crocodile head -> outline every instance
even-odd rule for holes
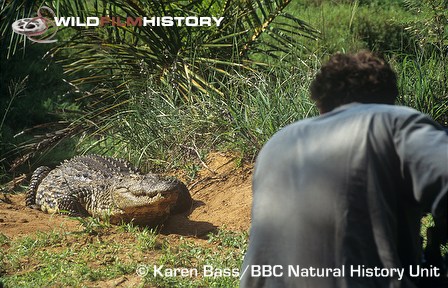
[[[154,226],[162,223],[169,215],[171,210],[176,204],[179,194],[185,185],[177,179],[171,178],[166,178],[153,174],[148,174],[144,175],[138,174],[132,174],[125,177],[119,177],[110,188],[112,201],[114,205],[117,209],[110,216],[111,223],[128,222],[132,221],[137,224]]]

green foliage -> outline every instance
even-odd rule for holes
[[[181,243],[177,247],[173,247],[165,245],[163,254],[155,265],[170,269],[183,268],[192,268],[197,270],[199,276],[205,276],[204,267],[208,266],[213,272],[206,277],[183,277],[179,275],[175,277],[154,277],[154,271],[152,265],[149,266],[149,273],[144,279],[146,284],[150,284],[165,287],[238,287],[239,279],[238,275],[224,275],[224,269],[235,269],[239,271],[244,254],[247,248],[247,233],[232,232],[224,230],[220,230],[215,234],[208,235],[211,243],[222,243],[211,247],[200,246],[190,241],[186,240]]]
[[[13,134],[13,130],[7,124],[8,115],[11,111],[14,106],[13,105],[15,101],[23,92],[25,88],[25,84],[27,79],[27,77],[22,80],[18,82],[11,81],[9,87],[9,92],[10,98],[0,104],[0,108],[4,113],[0,123],[0,159],[3,160],[7,151],[11,151],[15,146],[12,140],[14,138]],[[4,177],[4,173],[2,173],[6,168],[3,164],[0,167],[0,180]]]
[[[205,1],[172,1],[168,4],[158,1],[135,1],[132,6],[126,1],[115,0],[107,2],[95,1],[94,5],[88,5],[79,1],[59,1],[60,13],[79,16],[100,15],[106,11],[122,17],[138,17],[143,15],[174,16],[182,17],[193,15],[223,17],[223,23],[218,27],[214,26],[197,28],[183,26],[161,27],[142,26],[128,27],[105,27],[91,31],[79,29],[70,41],[65,42],[61,48],[76,51],[65,64],[65,68],[68,73],[88,72],[89,79],[74,79],[73,84],[78,85],[85,81],[103,84],[115,89],[116,98],[121,91],[120,86],[131,80],[134,85],[149,74],[162,83],[172,85],[185,97],[192,90],[221,92],[209,78],[221,78],[226,76],[228,67],[236,67],[242,69],[252,69],[246,64],[251,53],[263,53],[275,56],[272,51],[283,51],[282,46],[290,42],[288,37],[282,32],[295,30],[312,37],[314,33],[305,23],[290,15],[281,12],[291,1],[272,1],[268,2],[254,1]],[[277,27],[270,30],[270,24],[277,18],[282,17],[293,20],[294,25],[288,28]],[[270,35],[269,50],[259,50],[260,34]],[[103,95],[98,91],[91,91],[92,96]]]
[[[447,78],[446,54],[432,47],[441,47],[440,19],[444,20],[441,1],[406,1],[406,6],[400,1],[306,1],[278,2],[269,7],[268,2],[250,1],[209,1],[173,2],[163,10],[158,1],[145,5],[139,0],[132,7],[123,1],[93,1],[88,3],[80,1],[53,1],[59,14],[83,17],[108,13],[121,16],[161,15],[225,15],[224,26],[195,29],[184,27],[110,27],[82,29],[66,29],[57,35],[71,40],[54,49],[54,57],[59,60],[78,98],[75,102],[74,95],[63,93],[64,88],[47,96],[34,97],[34,80],[28,78],[25,90],[2,105],[7,111],[2,129],[5,150],[14,149],[27,149],[32,154],[25,154],[24,159],[39,155],[35,152],[46,151],[66,138],[80,140],[75,147],[74,141],[62,142],[61,159],[68,150],[72,153],[96,153],[127,158],[144,170],[182,167],[193,179],[199,166],[193,160],[200,159],[211,150],[226,149],[241,151],[244,156],[253,156],[276,131],[294,121],[318,114],[308,98],[308,86],[315,72],[328,55],[337,51],[351,51],[368,48],[384,53],[391,59],[398,73],[401,94],[400,102],[428,113],[441,123],[447,124],[446,89]],[[29,121],[24,126],[58,120],[55,114],[69,120],[37,131],[46,133],[47,137],[34,138],[33,142],[26,142],[30,135],[26,129],[21,137],[11,140],[18,130],[8,124],[20,122],[16,113],[26,110],[28,96],[39,100],[41,118],[24,117]],[[320,30],[321,35],[297,19],[303,19]],[[27,72],[15,82],[33,73]],[[51,75],[61,74],[56,70]],[[320,35],[316,42],[314,35]]]
[[[227,269],[231,268],[239,270],[244,252],[247,246],[247,233],[240,233],[221,230],[209,238],[212,243],[228,243],[223,245],[211,246],[206,241],[199,242],[180,238],[174,246],[165,239],[163,246],[159,245],[152,246],[152,240],[160,236],[147,229],[136,229],[131,232],[121,231],[119,237],[130,241],[119,241],[107,238],[112,231],[108,229],[95,236],[82,232],[69,232],[63,233],[57,232],[39,233],[32,237],[2,240],[3,244],[0,254],[0,268],[0,280],[8,287],[79,287],[100,281],[104,281],[122,276],[130,277],[140,277],[141,285],[163,287],[238,287],[238,277],[182,277],[154,277],[153,270],[154,265],[170,268],[197,268],[200,276],[205,265],[209,265],[214,268]],[[137,276],[136,269],[143,266],[149,274]]]
[[[404,73],[409,72],[408,77],[404,78],[407,82],[402,85],[408,89],[403,94],[406,103],[430,115],[444,126],[448,126],[448,24],[448,1],[444,0],[438,0],[432,1],[426,0],[420,1],[406,0],[406,7],[415,13],[419,17],[410,24],[409,29],[414,35],[417,40],[415,56],[414,60],[408,61],[405,58],[402,65]]]
[[[249,237],[247,233],[240,233],[227,230],[223,229],[219,229],[216,233],[210,233],[208,236],[208,241],[213,244],[221,246],[227,248],[236,248],[242,252],[243,256],[247,248],[247,238]]]
[[[11,161],[11,149],[31,147],[45,150],[65,137],[79,136],[79,142],[63,142],[59,154],[52,150],[51,158],[66,158],[77,152],[92,152],[127,158],[145,170],[183,167],[193,179],[200,168],[192,159],[200,159],[210,150],[231,149],[253,156],[276,131],[296,120],[316,115],[317,111],[308,98],[308,85],[323,60],[335,51],[351,51],[368,48],[385,53],[397,71],[400,93],[399,102],[429,114],[448,127],[448,117],[446,1],[340,0],[314,0],[290,1],[277,1],[269,7],[270,1],[173,1],[162,11],[161,1],[136,1],[133,7],[124,1],[48,1],[64,16],[128,15],[132,16],[151,15],[226,15],[225,26],[199,29],[180,27],[154,29],[133,27],[86,29],[66,29],[57,34],[62,39],[72,39],[54,49],[54,58],[44,56],[49,46],[25,45],[26,50],[22,50],[23,38],[11,33],[10,24],[17,18],[24,18],[35,13],[39,1],[6,1],[0,14],[1,44],[1,96],[1,172],[6,170],[3,160]],[[64,232],[38,233],[32,237],[10,239],[0,233],[0,281],[7,287],[81,286],[87,283],[110,280],[123,275],[135,277],[136,268],[144,264],[150,272],[141,279],[146,286],[173,287],[237,287],[238,277],[152,277],[153,265],[164,265],[168,268],[199,268],[208,265],[218,268],[239,268],[247,246],[247,234],[221,230],[209,235],[207,243],[184,239],[172,242],[153,231],[125,223],[117,229],[120,237],[129,237],[130,241],[114,242],[111,226],[94,218],[78,218],[83,232]],[[28,128],[37,124],[41,125],[34,134],[49,134],[49,138],[36,138],[39,146],[33,146]],[[68,84],[62,84],[62,77],[68,80],[76,92],[68,93]],[[423,220],[422,232],[430,225],[431,220]],[[323,33],[318,33],[298,19],[302,19]],[[55,159],[41,159],[47,163]]]
[[[23,37],[12,32],[11,24],[18,19],[27,18],[32,17],[32,13],[34,13],[35,1],[25,0],[23,1],[1,1],[0,6],[0,59],[4,60],[15,54],[19,48],[19,44]]]
[[[427,232],[428,228],[436,226],[435,225],[434,219],[431,214],[427,214],[426,216],[422,218],[421,225],[420,235],[423,240],[423,241],[422,245],[425,249],[427,245]],[[447,254],[448,254],[448,243],[445,245],[441,245],[441,255],[444,256]]]
[[[138,249],[142,251],[143,252],[151,250],[153,250],[158,247],[157,244],[158,244],[157,239],[157,234],[155,229],[149,229],[145,227],[143,230],[136,234],[137,243]]]
[[[416,37],[421,47],[425,49],[435,49],[442,55],[447,53],[448,49],[448,0],[403,0],[407,9],[415,13],[416,17],[409,27],[409,29]]]
[[[306,47],[320,56],[330,54],[337,52],[353,52],[362,49],[368,49],[377,51],[383,53],[413,53],[415,39],[415,35],[409,31],[408,27],[410,22],[417,18],[413,13],[404,9],[399,1],[370,1],[352,1],[321,1],[316,5],[300,5],[301,1],[296,2],[288,7],[288,11],[294,15],[298,15],[311,25],[321,32],[321,36],[317,42],[310,41],[306,43]]]
[[[244,73],[264,66],[253,55],[260,54],[276,59],[296,42],[297,37],[315,38],[316,32],[304,22],[290,14],[284,12],[290,1],[194,1],[172,1],[168,3],[157,1],[134,1],[131,6],[128,1],[62,1],[47,1],[47,5],[54,6],[59,15],[85,17],[95,15],[111,15],[123,17],[158,16],[186,16],[193,15],[223,17],[222,25],[198,28],[183,26],[161,27],[142,26],[114,27],[104,27],[88,29],[73,28],[61,35],[69,38],[69,41],[60,41],[50,54],[55,56],[63,65],[64,71],[70,79],[69,84],[77,90],[79,100],[76,106],[80,108],[81,115],[76,119],[65,123],[65,127],[46,138],[38,138],[34,145],[26,145],[27,152],[14,167],[64,139],[77,135],[82,132],[90,134],[103,134],[110,126],[111,120],[119,116],[131,101],[135,101],[135,92],[138,98],[143,98],[146,90],[154,90],[159,95],[169,89],[174,90],[156,101],[165,101],[170,95],[169,104],[176,108],[187,103],[193,104],[206,96],[226,98],[226,84],[234,77],[233,73]],[[167,127],[158,127],[152,124],[151,139],[165,135]],[[18,8],[9,8],[8,13],[4,13],[9,22]],[[55,109],[51,102],[44,102],[46,109]],[[14,0],[17,7],[23,5],[24,0]],[[8,40],[9,33],[2,33],[3,38]],[[97,145],[104,143],[102,138]],[[288,23],[278,22],[282,19]],[[142,139],[147,142],[148,137]],[[171,145],[176,142],[167,142]],[[147,86],[149,80],[151,87]]]
[[[11,246],[8,251],[3,262],[7,271],[18,271],[22,273],[6,276],[2,276],[6,287],[37,287],[60,286],[77,286],[88,281],[95,281],[103,279],[113,278],[119,275],[128,274],[133,272],[133,267],[125,263],[119,263],[114,256],[122,247],[121,245],[112,243],[95,242],[83,245],[72,243],[71,247],[64,243],[68,238],[59,238],[59,240],[54,242],[50,242],[44,238],[56,233],[42,233],[33,238],[28,237],[12,241]],[[34,267],[29,263],[36,263],[37,260],[38,266]],[[94,263],[100,263],[99,267],[95,267]],[[110,258],[106,256],[113,254]]]
[[[8,243],[9,242],[9,238],[5,235],[1,233],[0,234],[0,246],[2,246]]]
[[[114,154],[119,150],[121,155],[127,155],[135,163],[145,170],[152,168],[166,168],[171,165],[185,167],[194,175],[197,169],[188,162],[197,159],[202,153],[216,149],[227,149],[241,151],[249,155],[255,154],[268,139],[280,128],[299,119],[316,115],[317,111],[307,96],[308,92],[308,84],[312,75],[305,67],[292,67],[290,71],[281,71],[274,69],[267,73],[236,74],[230,82],[222,85],[227,96],[224,98],[217,94],[209,94],[197,93],[192,95],[194,104],[176,101],[180,96],[169,87],[159,92],[149,89],[143,92],[131,92],[130,99],[120,112],[108,118],[108,125],[101,133],[95,133],[84,139],[82,146],[90,152]]]
[[[156,1],[135,1],[132,6],[126,1],[115,0],[107,3],[98,1],[91,5],[76,1],[60,1],[59,7],[62,14],[82,16],[100,15],[106,11],[122,17],[136,17],[144,15],[171,16],[182,16],[195,15],[224,17],[221,26],[194,28],[184,26],[162,27],[141,26],[129,27],[104,27],[91,31],[79,29],[70,41],[64,42],[63,46],[56,49],[75,51],[64,63],[66,73],[73,75],[72,84],[86,89],[84,82],[99,86],[95,89],[90,86],[85,90],[84,101],[93,107],[95,116],[111,111],[116,111],[119,106],[125,104],[128,98],[127,87],[139,87],[142,91],[147,88],[143,85],[149,76],[154,84],[159,83],[165,86],[170,86],[178,92],[182,101],[192,101],[190,92],[213,93],[223,96],[219,82],[229,77],[229,68],[251,70],[255,64],[262,64],[251,61],[250,55],[254,53],[262,53],[276,57],[275,51],[283,51],[282,46],[291,40],[284,32],[289,31],[298,31],[311,38],[315,32],[303,22],[288,14],[281,13],[290,1],[272,1],[268,2],[254,1],[212,1],[204,3],[203,1],[173,1],[169,4]],[[271,22],[282,17],[294,21],[287,27],[270,28]],[[270,36],[269,45],[260,45],[262,33]],[[100,96],[102,101],[96,101]]]
[[[373,7],[378,6],[382,6],[380,5],[386,6],[400,4],[404,0],[301,0],[301,2],[303,2],[309,5],[319,6],[325,3],[331,2],[333,4],[352,4],[357,1],[360,5]]]
[[[9,59],[1,58],[0,65],[0,80],[2,84],[0,88],[1,99],[0,104],[0,172],[10,170],[14,160],[21,156],[21,152],[31,142],[44,138],[47,133],[51,134],[56,130],[64,127],[63,119],[71,120],[77,113],[77,106],[74,102],[73,95],[68,92],[68,85],[62,81],[62,67],[52,61],[46,62],[42,60],[48,49],[44,46],[34,45],[27,47],[25,55],[19,54],[11,55]],[[52,144],[57,147],[59,143],[64,145],[65,154],[62,158],[57,155],[61,150],[53,149],[54,155],[46,159],[33,159],[37,162],[44,160],[57,161],[66,158],[69,153],[67,147],[73,141],[69,139],[63,143],[56,141]],[[3,173],[0,173],[0,180],[9,180]],[[31,166],[39,163],[26,163]],[[42,154],[47,151],[42,149]]]
[[[417,52],[418,57],[406,56],[394,63],[398,75],[399,99],[399,103],[406,106],[412,107],[420,111],[429,115],[434,119],[443,125],[448,126],[448,102],[447,69],[448,67],[446,62],[442,61],[440,56],[434,52],[428,55]]]
[[[99,234],[100,233],[111,226],[111,225],[108,220],[104,221],[103,221],[98,218],[94,217],[70,217],[73,219],[79,221],[80,225],[83,228],[83,232],[88,234],[95,235]]]
[[[369,50],[393,53],[391,52],[409,53],[413,53],[415,39],[411,33],[407,30],[408,24],[401,19],[397,19],[397,12],[391,10],[385,15],[383,19],[373,18],[369,15],[373,11],[367,11],[365,10],[357,15],[354,29],[357,36],[360,40],[364,42]],[[398,17],[402,18],[403,14]]]

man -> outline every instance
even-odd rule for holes
[[[443,277],[436,266],[422,267],[422,244],[420,236],[420,221],[425,212],[432,212],[440,233],[431,242],[446,243],[446,200],[448,192],[448,135],[443,128],[424,115],[410,108],[393,106],[398,93],[395,73],[386,61],[365,50],[357,54],[335,54],[321,69],[311,85],[311,97],[321,112],[320,116],[300,121],[282,129],[266,144],[258,156],[253,177],[253,197],[252,220],[248,250],[242,267],[241,287],[297,287],[301,288],[350,287],[415,287],[424,271],[432,278]]]

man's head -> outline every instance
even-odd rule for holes
[[[340,53],[333,55],[327,63],[323,65],[312,82],[310,87],[311,93],[311,99],[315,101],[321,113],[325,113],[330,111],[339,106],[353,102],[368,103],[394,104],[398,94],[396,75],[388,63],[383,59],[366,50],[355,54],[342,54]]]

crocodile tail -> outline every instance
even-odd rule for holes
[[[36,195],[37,189],[42,180],[47,176],[50,171],[50,168],[46,166],[41,166],[36,169],[32,175],[28,189],[26,193],[26,206],[30,207],[36,204]]]

